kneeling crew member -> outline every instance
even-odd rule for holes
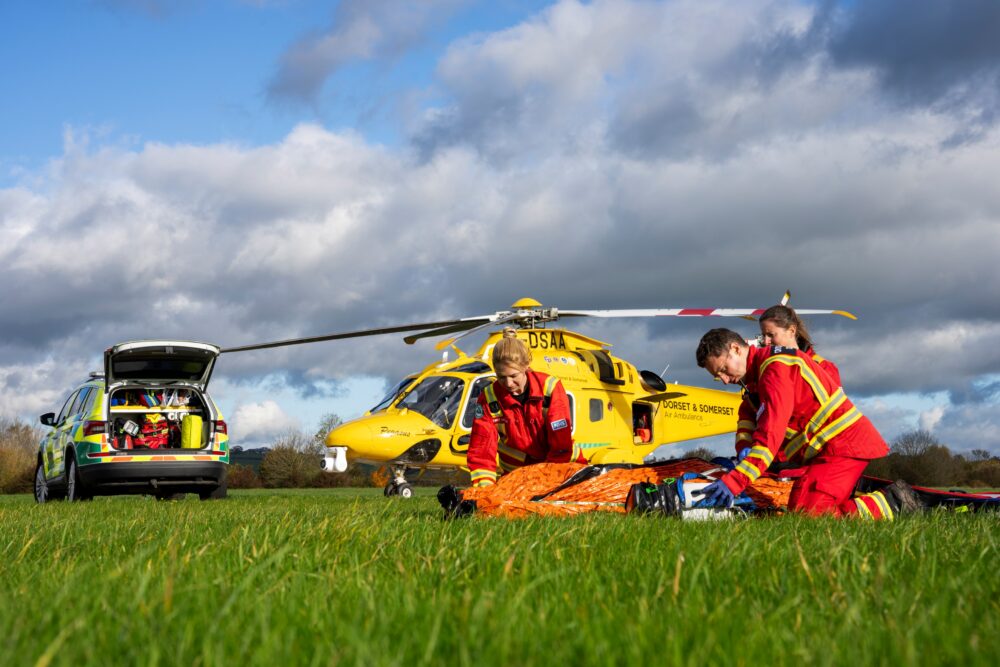
[[[788,462],[804,464],[806,472],[793,483],[788,509],[814,514],[855,515],[878,519],[893,519],[897,513],[913,509],[912,490],[900,481],[884,489],[855,499],[850,496],[869,461],[887,455],[888,447],[879,433],[846,396],[841,388],[810,355],[795,348],[776,346],[765,348],[750,347],[740,335],[728,329],[713,329],[702,337],[696,352],[697,364],[726,384],[743,381],[756,384],[760,400],[750,452],[733,470],[704,489],[705,498],[718,505],[727,505],[769,467],[782,445]]]
[[[467,456],[472,485],[483,486],[495,483],[498,469],[507,472],[526,465],[542,462],[587,462],[571,436],[571,418],[567,394],[561,382],[556,378],[530,369],[531,351],[517,336],[516,330],[508,326],[492,351],[492,360],[497,379],[483,390],[478,399]]]

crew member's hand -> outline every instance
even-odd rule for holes
[[[721,479],[715,481],[698,491],[694,491],[692,495],[701,495],[703,499],[704,504],[711,507],[732,507],[734,500],[734,495]]]
[[[737,459],[737,463],[743,461],[749,454],[752,449],[748,447],[742,449],[738,452]]]

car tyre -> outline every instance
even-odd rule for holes
[[[215,500],[227,498],[227,493],[228,483],[226,478],[224,477],[220,483],[215,487],[209,490],[199,492],[199,496],[201,500]]]
[[[74,453],[68,451],[67,455],[69,459],[65,469],[66,498],[69,502],[89,500],[93,497],[89,494],[80,479],[78,468]]]
[[[52,499],[50,495],[50,490],[44,472],[44,467],[42,462],[38,461],[36,468],[34,482],[34,495],[37,504],[42,504]]]

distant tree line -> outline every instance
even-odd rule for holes
[[[975,449],[965,455],[954,453],[926,430],[915,430],[900,435],[891,442],[889,456],[871,462],[866,470],[867,475],[889,479],[903,479],[913,484],[935,487],[982,488],[1000,488],[1000,458],[983,449]]]

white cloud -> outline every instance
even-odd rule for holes
[[[936,406],[928,410],[920,413],[919,420],[919,429],[927,431],[933,431],[941,421],[945,413],[945,406]]]
[[[768,45],[782,35],[805,36],[813,10],[796,2],[606,2],[560,2],[512,29],[456,42],[439,63],[442,103],[406,148],[386,149],[356,135],[304,123],[274,144],[252,147],[235,144],[115,146],[70,133],[64,155],[14,188],[0,190],[0,282],[7,286],[0,295],[0,409],[35,413],[76,381],[61,371],[28,372],[38,367],[76,368],[120,340],[165,336],[214,341],[224,346],[492,312],[528,295],[560,308],[760,306],[792,288],[794,306],[844,308],[860,315],[860,321],[814,320],[820,351],[840,365],[849,394],[859,398],[893,392],[924,393],[965,387],[980,374],[1000,371],[1000,316],[994,295],[1000,291],[1000,189],[1000,137],[994,129],[975,143],[941,148],[960,127],[956,119],[924,109],[886,105],[870,72],[830,69],[815,52],[774,67],[759,65]],[[221,357],[216,375],[250,383],[279,371],[308,393],[320,382],[371,374],[395,379],[437,358],[429,343],[408,348],[396,336]],[[705,385],[707,377],[692,361],[699,333],[719,322],[576,323],[640,366],[658,371],[669,362],[671,379]],[[878,411],[889,430],[918,421],[919,412]],[[980,437],[956,428],[947,411],[924,415],[965,438]],[[284,429],[298,408],[273,401]],[[245,414],[248,433],[274,433]],[[242,406],[266,406],[251,397]]]
[[[239,404],[230,420],[229,432],[232,438],[240,443],[267,444],[271,441],[290,432],[301,429],[301,425],[298,419],[290,416],[273,400],[265,400],[259,403]]]

